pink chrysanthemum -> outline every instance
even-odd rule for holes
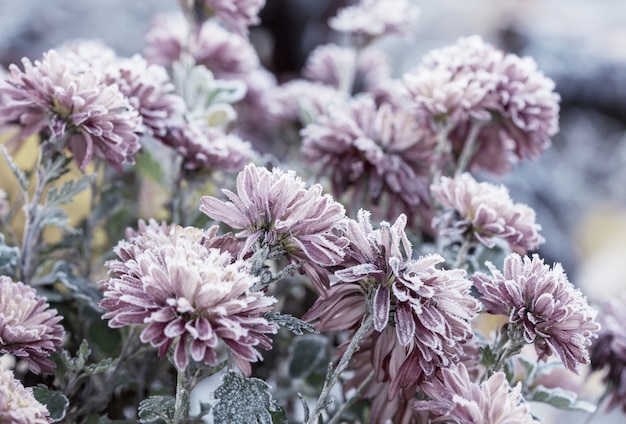
[[[23,386],[20,381],[16,379],[11,371],[0,369],[0,423],[7,424],[46,424],[54,421],[49,416],[49,412],[46,407],[37,401],[32,393],[32,389],[28,389]]]
[[[183,102],[181,98],[174,94],[174,86],[170,81],[167,71],[159,65],[153,64],[149,65],[142,56],[136,55],[127,59],[119,59],[106,69],[106,84],[117,84],[121,92],[128,98],[131,106],[141,114],[144,132],[155,137],[163,137],[166,133],[168,123],[183,113]]]
[[[320,82],[350,94],[365,92],[376,94],[380,91],[382,86],[391,79],[391,68],[386,56],[377,49],[369,48],[359,51],[354,49],[333,44],[327,44],[318,47],[311,53],[302,72],[303,76],[312,81]]]
[[[521,382],[515,388],[511,388],[504,373],[500,372],[495,373],[485,381],[479,384],[472,381],[467,370],[463,364],[458,364],[448,368],[442,368],[437,378],[423,383],[420,387],[424,393],[432,399],[428,401],[414,401],[413,406],[419,410],[428,410],[437,422],[449,422],[469,424],[504,424],[508,423],[523,424],[531,424],[536,422],[531,414],[530,407],[524,401],[521,391]]]
[[[229,252],[210,247],[207,237],[210,233],[191,227],[167,226],[153,221],[147,226],[143,224],[130,240],[120,242],[114,250],[120,259],[107,262],[111,278],[101,282],[105,294],[101,306],[109,311],[102,318],[110,319],[109,326],[115,328],[131,325],[146,325],[140,336],[141,341],[158,348],[159,356],[165,355],[170,347],[174,346],[173,360],[180,370],[188,366],[189,356],[195,361],[213,365],[217,363],[217,348],[220,340],[226,345],[238,367],[246,374],[250,374],[250,363],[263,358],[255,348],[271,349],[271,339],[266,335],[277,332],[277,327],[264,319],[264,313],[270,311],[275,300],[259,292],[249,292],[257,279],[250,274],[246,262],[234,260]]]
[[[610,398],[606,409],[611,410],[619,406],[626,414],[626,329],[623,325],[626,321],[626,293],[622,293],[619,297],[613,298],[605,302],[600,309],[599,320],[601,327],[597,340],[593,342],[590,352],[591,366],[593,370],[608,370],[604,377],[604,381],[610,391]]]
[[[490,262],[486,263],[492,276],[479,272],[473,276],[474,285],[481,294],[480,298],[486,312],[493,314],[501,314],[509,317],[508,331],[512,340],[533,344],[540,360],[545,360],[554,353],[558,354],[567,369],[575,373],[577,364],[589,364],[588,348],[600,327],[596,320],[597,311],[590,306],[580,290],[576,288],[569,282],[561,264],[556,263],[552,269],[537,255],[523,257],[515,253],[511,253],[505,258],[502,273]]]
[[[527,158],[536,159],[550,144],[550,137],[558,132],[559,96],[554,91],[554,82],[538,71],[536,63],[530,58],[521,58],[513,54],[506,54],[476,36],[459,39],[455,45],[434,51],[425,56],[421,64],[404,76],[405,87],[419,119],[435,131],[441,131],[442,126],[448,130],[452,153],[455,157],[459,156],[474,126],[480,126],[469,164],[469,169],[484,170],[498,174],[509,172],[511,163]]]
[[[336,16],[329,20],[329,26],[337,31],[349,33],[359,38],[369,39],[386,35],[400,34],[404,35],[410,32],[419,14],[419,9],[406,0],[361,0],[358,4],[346,7],[339,10]]]
[[[303,269],[312,279],[318,289],[328,284],[322,279],[325,273],[318,268],[336,265],[342,260],[347,240],[338,234],[345,222],[345,209],[328,194],[323,195],[321,185],[317,184],[308,189],[292,170],[285,173],[278,169],[272,171],[249,164],[237,176],[237,194],[227,190],[222,190],[231,202],[225,202],[210,196],[203,197],[200,210],[210,217],[223,222],[233,228],[243,230],[237,235],[247,241],[242,253],[248,252],[258,241],[278,255],[285,254],[293,262],[299,263],[304,260]]]
[[[242,36],[246,36],[248,32],[248,27],[260,23],[258,15],[260,11],[265,5],[265,0],[179,0],[180,5],[191,17],[194,22],[201,25],[205,20],[214,16],[218,18],[231,30]]]
[[[138,134],[141,129],[141,118],[116,85],[105,85],[98,74],[90,70],[76,70],[73,60],[64,58],[52,50],[44,53],[43,60],[32,63],[27,58],[23,58],[24,72],[15,65],[10,66],[10,75],[0,87],[0,95],[5,97],[0,109],[0,125],[19,125],[21,130],[18,136],[20,140],[43,131],[50,133],[57,139],[67,138],[67,145],[73,154],[81,169],[85,168],[94,155],[105,159],[118,169],[121,164],[134,163],[134,157],[139,149]]]
[[[50,374],[54,372],[55,364],[49,359],[50,355],[60,349],[64,332],[63,326],[58,323],[62,320],[55,309],[50,309],[46,299],[37,295],[35,289],[20,282],[14,282],[8,277],[0,275],[0,353],[8,353],[24,360],[32,372],[38,374],[43,373]]]
[[[303,139],[302,154],[311,164],[319,164],[324,171],[330,173],[334,196],[339,197],[353,186],[355,199],[366,194],[372,204],[380,204],[383,197],[387,197],[387,216],[396,216],[399,212],[414,213],[416,204],[429,210],[430,200],[428,192],[429,169],[434,147],[434,140],[429,133],[425,133],[418,128],[412,115],[400,109],[396,111],[390,104],[384,104],[378,107],[370,97],[362,97],[351,101],[347,106],[341,105],[331,110],[301,131]]]
[[[495,245],[495,239],[502,239],[507,242],[511,250],[524,255],[529,250],[536,250],[545,240],[539,233],[541,226],[535,222],[535,211],[527,205],[513,202],[505,186],[476,181],[469,173],[464,173],[454,178],[442,177],[438,183],[431,186],[431,192],[433,196],[445,209],[442,215],[435,218],[433,224],[441,229],[444,234],[451,235],[460,235],[473,238],[491,248]]]

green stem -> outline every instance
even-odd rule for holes
[[[458,160],[456,168],[454,174],[455,177],[459,175],[466,170],[470,160],[477,150],[479,146],[477,135],[484,124],[483,122],[474,120],[471,124],[470,131],[467,138],[464,143],[463,148]]]
[[[431,165],[430,172],[433,183],[437,183],[442,175],[442,170],[445,165],[443,161],[444,157],[450,152],[451,148],[448,136],[453,127],[449,123],[444,125],[439,125],[437,133],[437,143],[434,154],[434,160]]]
[[[175,408],[174,415],[172,420],[172,424],[179,424],[184,417],[187,405],[185,405],[186,394],[185,383],[186,377],[186,373],[185,369],[180,369],[176,366],[177,372],[177,380],[176,389]]]
[[[340,359],[334,371],[326,379],[317,402],[312,412],[309,417],[307,424],[313,424],[317,423],[319,417],[324,409],[328,406],[330,393],[332,389],[337,382],[340,376],[349,365],[353,355],[358,350],[360,342],[373,324],[373,315],[369,312],[363,319],[360,327],[352,338],[344,353]]]
[[[457,257],[453,266],[454,269],[458,269],[464,262],[470,249],[471,248],[473,243],[468,239],[466,239],[468,238],[464,239],[462,244],[457,254]]]
[[[371,371],[367,377],[359,386],[353,394],[341,407],[337,412],[331,419],[327,424],[337,424],[345,412],[360,399],[360,396],[373,380],[375,375],[374,371]]]

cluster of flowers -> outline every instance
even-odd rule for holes
[[[534,252],[544,242],[532,208],[512,201],[506,187],[476,180],[468,171],[507,174],[516,161],[540,156],[558,129],[559,98],[551,81],[540,73],[532,59],[506,54],[477,37],[461,38],[457,44],[431,53],[401,79],[392,79],[389,59],[375,47],[379,38],[408,32],[419,12],[405,0],[365,0],[339,11],[329,26],[350,36],[350,46],[324,45],[311,52],[301,78],[280,84],[262,65],[248,38],[248,27],[257,23],[264,0],[179,0],[183,15],[158,17],[147,33],[145,54],[122,59],[106,46],[90,41],[68,43],[33,62],[23,58],[23,70],[13,64],[0,87],[0,126],[17,128],[8,143],[16,149],[28,136],[39,135],[44,161],[69,150],[83,172],[92,161],[104,161],[120,173],[131,172],[138,153],[167,150],[178,164],[177,179],[207,179],[215,172],[238,172],[234,189],[202,197],[198,209],[215,224],[203,229],[181,222],[140,221],[112,250],[117,257],[104,262],[108,275],[97,283],[103,296],[99,304],[110,327],[140,327],[139,340],[156,348],[160,357],[169,356],[177,371],[184,374],[192,363],[215,368],[225,357],[246,376],[263,357],[258,349],[270,351],[279,325],[269,318],[280,300],[270,287],[274,281],[298,273],[318,298],[301,319],[314,323],[320,333],[340,332],[348,337],[337,349],[337,359],[347,367],[342,390],[370,403],[370,422],[534,422],[521,382],[515,386],[506,374],[508,363],[526,345],[533,345],[538,360],[560,359],[567,370],[576,373],[578,365],[609,366],[607,381],[614,388],[611,406],[622,404],[625,389],[626,340],[620,321],[624,308],[615,302],[603,310],[601,332],[597,312],[567,278],[560,264],[549,266]],[[24,361],[33,374],[51,374],[55,367],[49,356],[61,349],[64,332],[61,316],[26,281],[20,282],[0,275],[0,351]],[[0,422],[49,422],[47,410],[8,371],[0,371]],[[298,130],[302,164],[282,164],[271,169],[258,164],[268,136],[284,139]],[[504,315],[508,322],[492,334],[478,335],[475,323],[480,314]],[[473,269],[466,264],[481,250],[502,248],[503,264],[484,263]],[[0,190],[0,224],[11,211],[5,192]],[[327,402],[322,394],[308,422],[316,422]],[[321,182],[310,186],[302,179],[312,166]],[[18,267],[15,276],[33,276]],[[327,181],[333,194],[324,194]]]

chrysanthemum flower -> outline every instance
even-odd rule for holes
[[[129,100],[132,107],[139,112],[142,119],[144,132],[157,138],[165,136],[168,123],[183,113],[183,102],[181,98],[174,94],[174,86],[170,81],[166,70],[162,66],[154,64],[149,65],[139,54],[127,59],[119,59],[107,68],[105,81],[109,84],[117,84],[120,90]]]
[[[25,388],[20,381],[16,379],[11,371],[0,369],[0,422],[8,424],[46,424],[52,422],[47,408],[36,400],[31,389]]]
[[[425,133],[418,128],[412,115],[400,109],[396,111],[390,104],[384,104],[378,107],[370,97],[362,97],[353,100],[347,105],[337,105],[301,131],[303,139],[302,154],[311,164],[319,164],[324,173],[329,171],[334,195],[338,197],[353,187],[355,199],[365,194],[372,203],[378,205],[385,196],[387,201],[388,216],[397,216],[399,212],[414,213],[416,204],[428,209],[431,205],[427,187],[429,178],[428,173],[434,147],[434,140],[429,133]]]
[[[514,335],[511,339],[533,344],[540,360],[545,360],[554,353],[558,354],[567,369],[576,373],[576,365],[589,363],[589,355],[588,348],[600,327],[596,320],[597,311],[590,306],[580,290],[576,288],[569,282],[560,263],[556,263],[552,269],[537,255],[523,257],[515,253],[511,253],[505,258],[502,273],[490,262],[485,263],[493,275],[489,276],[480,272],[473,275],[473,283],[481,294],[480,298],[486,312],[493,314],[501,314],[509,317],[508,332]]]
[[[469,161],[469,169],[484,170],[498,174],[509,172],[511,163],[527,158],[536,159],[550,144],[550,139],[558,130],[559,96],[554,91],[554,82],[538,71],[536,63],[530,58],[521,58],[512,54],[505,54],[477,36],[458,39],[457,44],[429,53],[415,69],[405,75],[404,80],[407,93],[422,124],[430,126],[435,131],[441,131],[442,127],[448,128],[452,154],[458,158],[474,125],[480,125],[476,145]]]
[[[536,423],[531,413],[530,408],[521,395],[521,382],[516,387],[511,388],[503,372],[496,372],[485,381],[479,384],[472,381],[467,370],[463,364],[458,364],[447,368],[442,368],[437,377],[420,385],[421,390],[433,400],[426,401],[415,401],[413,405],[417,409],[430,411],[436,422],[451,422],[469,424],[503,424],[507,423],[526,424]]]
[[[265,168],[249,164],[237,176],[237,194],[227,190],[222,190],[231,202],[226,202],[210,196],[203,197],[200,210],[210,217],[242,231],[237,235],[247,241],[242,253],[249,251],[258,241],[278,254],[284,254],[293,262],[298,263],[304,261],[303,269],[312,279],[315,285],[321,288],[326,284],[320,279],[324,273],[317,268],[336,265],[342,260],[347,240],[338,234],[345,222],[345,208],[329,195],[322,195],[322,188],[319,184],[306,188],[304,182],[299,179],[293,171],[283,172],[277,168],[271,172]]]
[[[35,289],[20,282],[13,282],[8,276],[0,276],[0,353],[9,353],[25,361],[31,372],[38,374],[43,373],[52,374],[56,365],[49,359],[50,355],[60,349],[64,332],[63,326],[58,323],[62,320],[55,309],[50,309],[46,299],[37,295]]]
[[[435,218],[433,225],[440,228],[443,233],[449,235],[457,234],[467,237],[474,238],[490,248],[495,245],[495,239],[501,239],[507,242],[511,250],[524,255],[529,250],[536,250],[545,240],[539,233],[541,226],[535,222],[535,211],[527,205],[513,202],[506,187],[502,185],[495,185],[485,182],[478,182],[468,173],[464,173],[454,178],[442,177],[438,183],[431,185],[431,192],[433,196],[443,207],[444,211],[440,216]]]
[[[365,92],[376,94],[382,85],[391,79],[391,68],[386,56],[378,50],[371,47],[358,52],[354,49],[333,44],[326,44],[316,48],[309,56],[302,72],[303,76],[312,81],[320,82],[350,94]]]
[[[329,26],[337,31],[349,33],[358,37],[367,39],[386,35],[401,34],[403,35],[409,33],[419,14],[419,9],[406,0],[362,0],[357,4],[346,7],[339,10],[336,16],[329,20]]]
[[[590,353],[591,365],[593,370],[609,370],[603,378],[611,393],[610,399],[607,405],[608,411],[618,406],[626,413],[626,329],[624,325],[626,321],[626,294],[622,293],[619,297],[613,298],[605,302],[600,309],[599,320],[601,327],[597,340],[593,342]]]
[[[67,138],[67,145],[81,168],[85,168],[94,155],[105,159],[113,166],[119,168],[121,164],[134,163],[134,156],[139,149],[138,134],[141,129],[141,118],[116,85],[105,85],[98,74],[92,71],[76,70],[73,60],[61,58],[53,49],[44,54],[43,59],[33,63],[25,57],[22,61],[24,66],[24,72],[15,65],[10,66],[10,75],[0,87],[0,95],[4,96],[4,100],[0,107],[0,125],[19,125],[21,129],[18,136],[20,140],[44,131],[59,139]]]
[[[201,25],[205,20],[215,16],[219,19],[231,30],[242,36],[248,35],[248,27],[260,23],[258,15],[260,11],[265,5],[265,0],[179,0],[180,4],[186,12],[191,15],[192,19],[196,24]]]
[[[217,349],[220,340],[226,345],[238,367],[247,374],[251,373],[249,363],[262,359],[257,347],[267,350],[271,347],[271,339],[266,335],[277,332],[277,327],[264,318],[264,313],[270,311],[275,300],[259,292],[249,292],[257,279],[251,275],[245,262],[234,260],[229,252],[207,246],[207,232],[191,227],[159,225],[154,221],[147,225],[141,225],[138,233],[131,232],[131,240],[119,242],[114,250],[120,259],[107,262],[111,278],[101,282],[105,296],[100,305],[109,311],[102,318],[110,319],[109,326],[115,328],[131,325],[146,325],[140,336],[141,341],[158,348],[159,356],[165,355],[170,347],[174,347],[173,359],[179,370],[188,366],[189,356],[195,361],[213,365],[217,363]]]

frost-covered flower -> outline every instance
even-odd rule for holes
[[[428,410],[435,418],[435,422],[449,422],[469,424],[505,424],[509,423],[524,424],[531,424],[536,422],[531,413],[529,405],[525,403],[521,391],[521,383],[511,389],[504,372],[496,372],[485,381],[478,383],[472,381],[467,370],[463,364],[457,364],[448,368],[442,368],[437,377],[420,385],[421,390],[433,400],[425,401],[414,401],[413,406],[419,410]]]
[[[434,140],[431,135],[420,130],[416,124],[412,115],[400,109],[396,111],[390,104],[384,104],[378,107],[370,97],[360,97],[346,104],[337,105],[301,131],[303,141],[301,152],[308,162],[320,166],[321,170],[329,173],[334,195],[338,197],[353,187],[355,199],[365,194],[373,204],[379,204],[383,198],[387,197],[388,216],[396,216],[401,212],[411,214],[416,211],[416,204],[429,209],[430,201],[428,191],[429,169],[434,147]]]
[[[601,326],[598,339],[593,342],[590,352],[591,366],[593,370],[608,370],[604,377],[604,381],[608,386],[611,396],[606,408],[610,410],[619,406],[626,413],[626,329],[624,325],[626,321],[626,292],[605,302],[600,309],[598,320]]]
[[[323,195],[321,185],[317,184],[307,188],[302,180],[292,171],[284,172],[279,169],[269,170],[249,164],[237,176],[237,194],[225,189],[221,191],[231,200],[226,202],[210,196],[203,197],[200,210],[210,217],[223,222],[233,228],[242,230],[237,236],[247,239],[242,253],[248,252],[258,241],[272,250],[275,254],[286,254],[290,260],[297,263],[304,261],[303,269],[312,279],[318,288],[323,287],[326,283],[320,279],[324,273],[319,272],[318,267],[335,266],[342,260],[347,240],[338,234],[345,222],[345,209],[328,194]]]
[[[174,86],[170,81],[166,69],[159,65],[149,64],[142,56],[136,55],[127,59],[119,59],[107,68],[105,81],[109,84],[117,84],[120,90],[129,100],[132,107],[137,110],[142,118],[144,132],[155,137],[164,137],[169,122],[183,114],[183,103],[181,98],[174,94]]]
[[[24,387],[20,381],[15,378],[12,371],[0,369],[0,423],[7,424],[46,424],[52,421],[47,408],[36,400],[33,394],[32,389]]]
[[[365,92],[376,94],[381,90],[381,86],[391,80],[391,67],[385,55],[379,50],[371,47],[360,51],[354,49],[333,44],[319,46],[310,54],[302,72],[303,76],[312,81],[320,82],[350,94]]]
[[[191,17],[193,22],[197,25],[201,25],[206,20],[214,16],[220,19],[228,28],[242,36],[247,35],[249,26],[255,25],[260,22],[258,15],[260,11],[265,5],[265,0],[179,0],[180,5]]]
[[[335,17],[332,17],[329,21],[329,26],[337,31],[349,33],[360,38],[368,39],[387,35],[400,34],[404,35],[410,32],[419,14],[419,9],[408,0],[361,0],[357,4],[340,9]]]
[[[94,155],[105,159],[115,167],[120,168],[121,164],[134,163],[134,157],[139,149],[138,134],[141,129],[141,118],[115,84],[109,86],[103,82],[98,74],[90,70],[75,69],[74,61],[60,56],[53,50],[44,53],[43,60],[32,63],[27,57],[22,60],[24,67],[23,72],[14,64],[10,66],[10,75],[0,87],[0,96],[4,96],[4,100],[0,107],[0,125],[19,125],[21,129],[18,136],[20,140],[42,131],[47,132],[57,139],[67,138],[67,145],[81,168],[85,168]]]
[[[102,41],[97,39],[73,39],[65,42],[56,49],[57,53],[63,57],[74,62],[74,70],[80,70],[85,71],[89,69],[96,73],[103,72],[110,65],[119,59],[114,50]]]
[[[538,71],[536,63],[530,58],[521,58],[513,54],[507,54],[484,41],[478,36],[460,38],[455,45],[431,51],[416,68],[404,76],[406,91],[422,124],[430,126],[435,131],[448,130],[452,153],[457,160],[474,126],[478,128],[475,150],[469,161],[469,169],[484,170],[497,174],[509,172],[511,163],[527,158],[536,159],[550,144],[550,137],[558,132],[559,96],[554,91],[555,83]]]
[[[115,328],[131,325],[145,325],[140,337],[141,341],[158,348],[159,355],[163,357],[173,345],[173,359],[179,370],[188,366],[189,356],[195,361],[213,365],[217,363],[217,349],[220,340],[226,345],[238,367],[248,375],[251,363],[262,358],[256,347],[267,350],[271,349],[271,339],[266,335],[277,332],[276,326],[264,319],[264,313],[270,311],[275,299],[250,290],[257,279],[251,275],[245,262],[233,259],[230,252],[208,246],[207,239],[212,233],[191,227],[169,226],[152,221],[148,226],[141,225],[138,233],[130,232],[130,241],[123,240],[114,249],[120,259],[107,262],[111,278],[101,282],[104,294],[101,306],[109,311],[102,316],[109,320],[109,326]]]
[[[63,326],[59,323],[63,318],[57,314],[56,309],[50,309],[46,299],[37,295],[35,289],[20,282],[13,282],[8,276],[0,276],[0,353],[9,353],[25,361],[31,372],[38,374],[43,373],[52,374],[56,365],[49,359],[50,355],[60,349],[64,332]]]
[[[511,339],[517,342],[533,344],[540,360],[545,360],[554,353],[558,354],[567,369],[575,373],[577,364],[589,364],[588,348],[600,327],[596,320],[597,311],[590,306],[581,291],[569,282],[561,264],[557,263],[551,268],[537,255],[523,257],[516,253],[511,253],[505,258],[502,273],[490,261],[486,264],[492,276],[479,272],[473,275],[474,285],[480,293],[480,299],[486,312],[493,314],[501,314],[509,317],[508,329]]]
[[[445,209],[442,214],[434,219],[433,225],[440,228],[446,235],[453,235],[457,234],[474,238],[490,248],[495,245],[495,239],[502,239],[507,242],[511,250],[524,255],[529,250],[536,250],[545,240],[539,233],[541,226],[535,222],[535,211],[527,205],[513,202],[506,187],[502,185],[495,185],[485,182],[478,182],[468,173],[464,173],[454,178],[442,177],[438,183],[431,186],[431,192],[433,196]]]

